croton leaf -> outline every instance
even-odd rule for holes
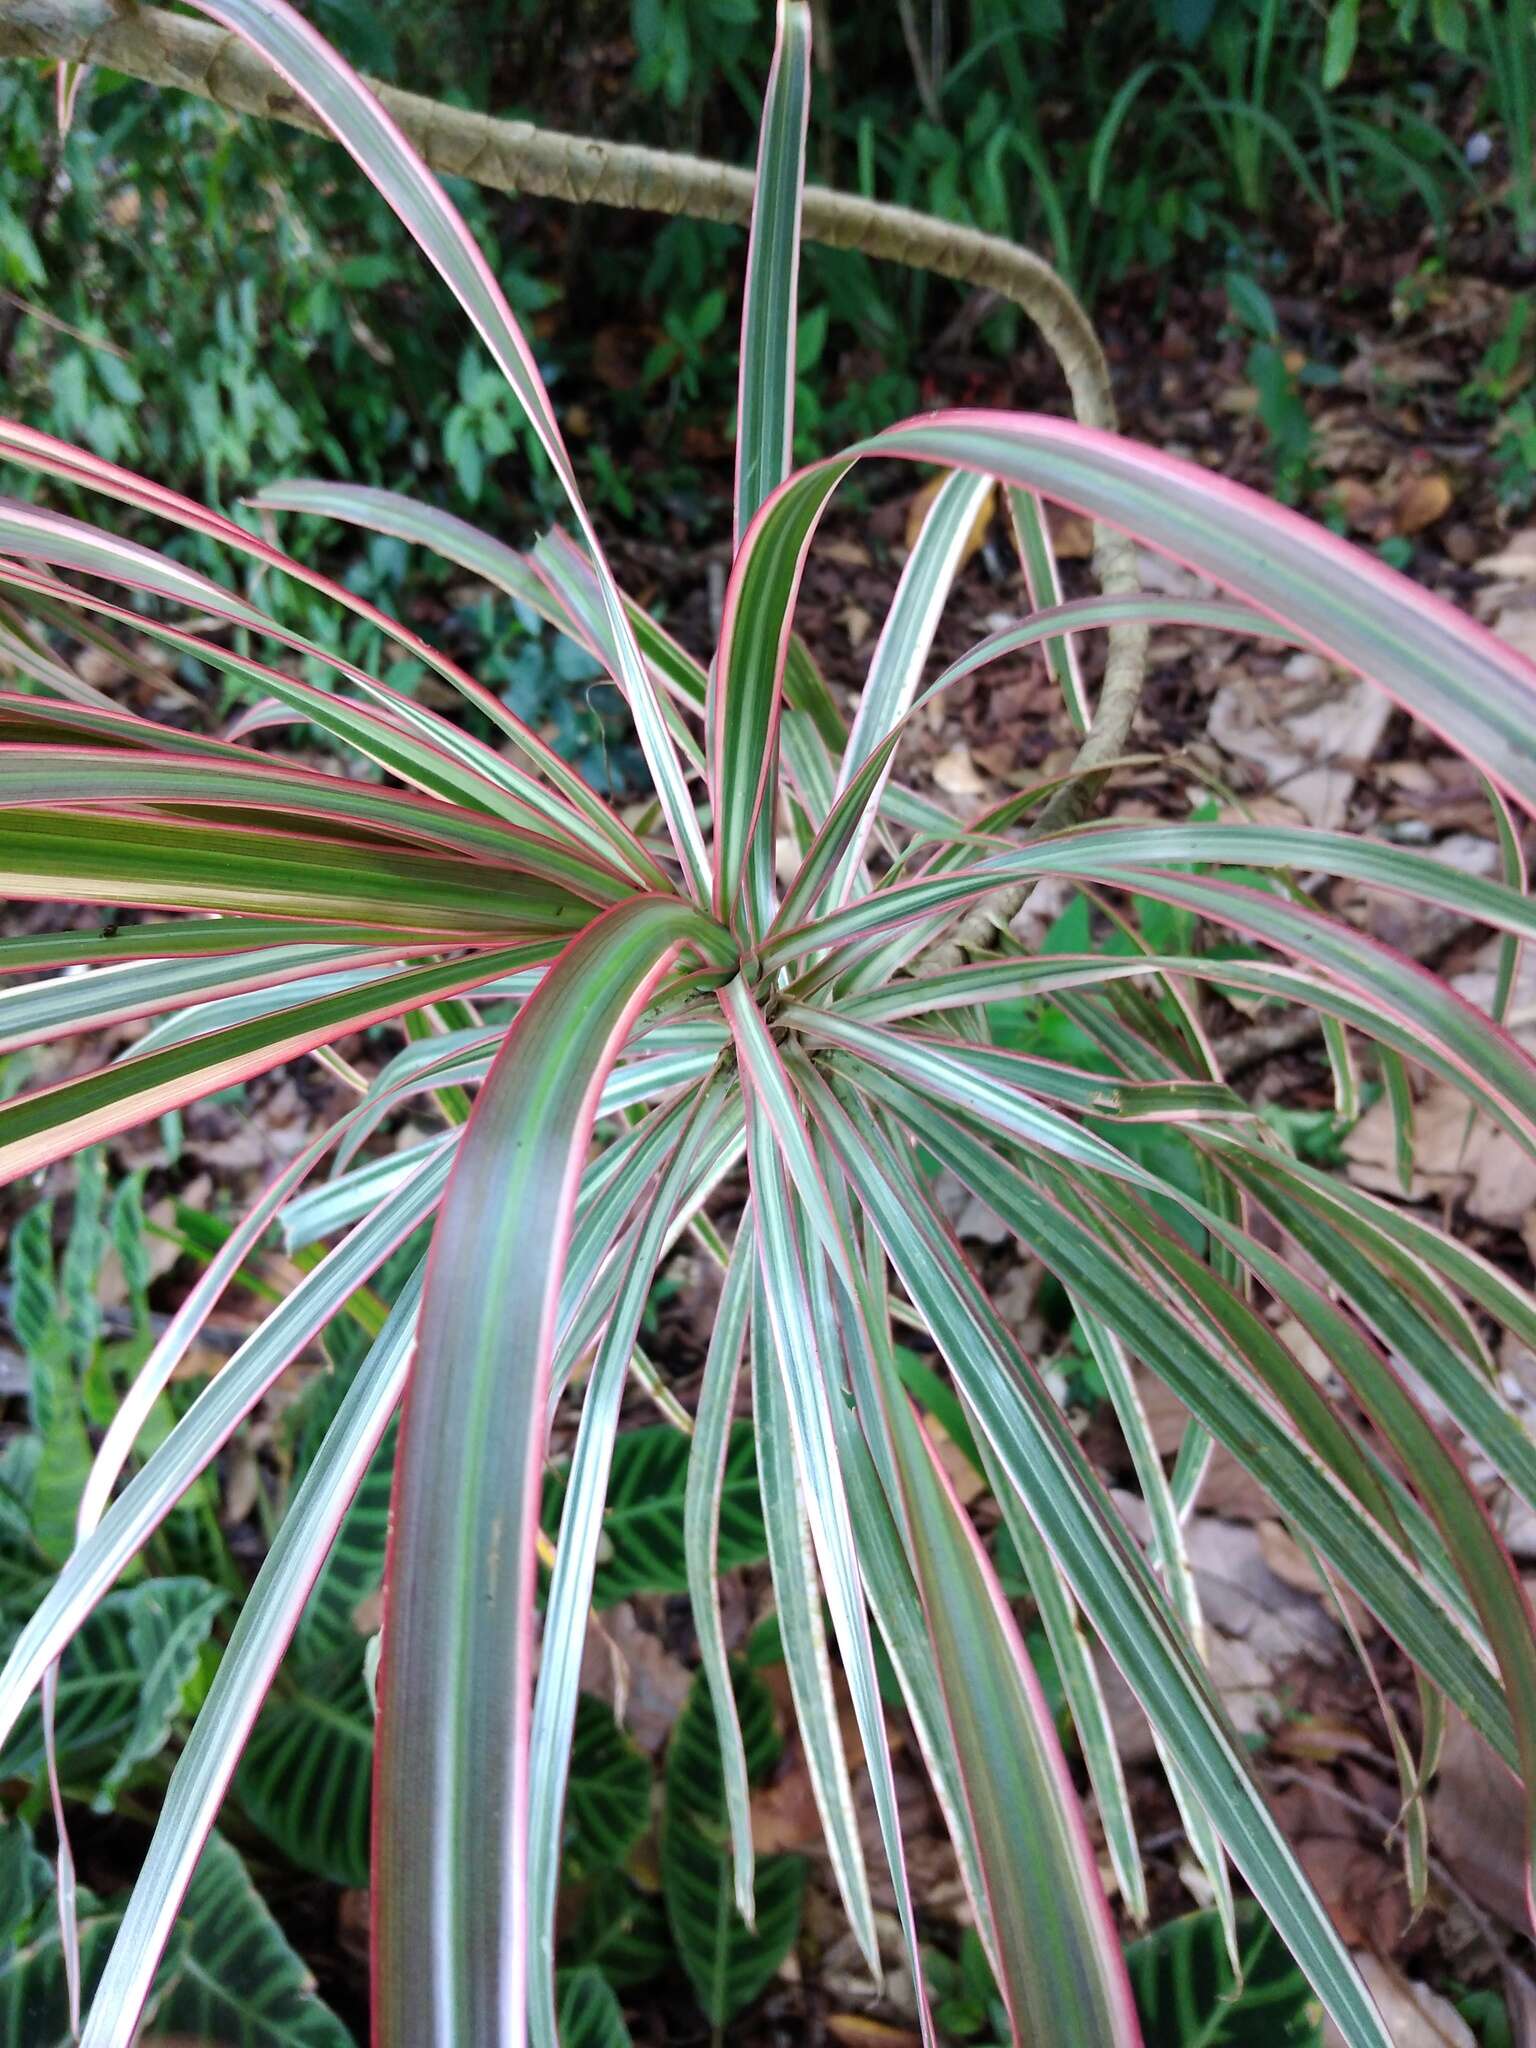
[[[627,1432],[616,1444],[603,1521],[602,1545],[594,1582],[594,1603],[602,1608],[637,1593],[680,1593],[688,1590],[684,1538],[684,1506],[690,1443],[680,1432],[664,1425]],[[722,1571],[764,1559],[766,1546],[751,1426],[743,1423],[732,1430],[721,1497],[718,1569]],[[556,1473],[546,1481],[542,1520],[547,1533],[556,1533],[565,1489],[564,1475]]]

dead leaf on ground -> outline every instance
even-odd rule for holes
[[[1500,611],[1493,622],[1493,631],[1510,646],[1530,658],[1536,659],[1536,606],[1512,607]]]
[[[1524,1808],[1516,1779],[1458,1711],[1450,1709],[1439,1770],[1430,1797],[1429,1816],[1431,1837],[1436,1853],[1475,1900],[1511,1928],[1526,1931]]]
[[[1094,550],[1094,537],[1092,523],[1080,514],[1061,512],[1055,506],[1047,506],[1047,523],[1053,551],[1058,560],[1086,560],[1091,558]]]
[[[614,1708],[615,1714],[642,1749],[653,1755],[660,1753],[691,1691],[692,1677],[686,1665],[666,1649],[658,1636],[642,1626],[633,1603],[621,1602],[590,1619],[579,1681],[581,1690],[594,1694]]]
[[[971,797],[985,794],[988,784],[978,772],[969,748],[961,741],[933,761],[931,772],[935,784],[948,795],[956,797]]]
[[[1371,760],[1391,715],[1391,701],[1371,684],[1338,676],[1316,656],[1303,654],[1288,661],[1280,672],[1239,674],[1221,688],[1212,701],[1207,729],[1209,738],[1227,754],[1259,770],[1268,789],[1315,826],[1334,830],[1345,823],[1359,767]]]
[[[756,1853],[761,1856],[816,1847],[822,1843],[823,1833],[810,1776],[803,1751],[798,1744],[770,1786],[754,1791],[751,1798],[751,1836]]]
[[[1411,1982],[1390,1963],[1373,1954],[1358,1954],[1354,1959],[1377,2006],[1394,2048],[1476,2048],[1476,2040],[1468,2024],[1448,2001],[1424,1984]],[[1343,2037],[1330,2020],[1325,2028],[1325,2048],[1342,2048]]]
[[[941,474],[924,485],[909,499],[905,525],[905,541],[908,551],[914,546],[925,519],[945,480]],[[979,550],[986,538],[992,522],[996,499],[995,490],[988,493],[979,508],[968,533],[961,553],[959,567],[963,568]]]
[[[922,2048],[922,2035],[910,2030],[858,2015],[829,2015],[826,2021],[826,2030],[830,2038],[844,2048]]]
[[[1468,1107],[1464,1095],[1450,1082],[1435,1080],[1415,1105],[1413,1124],[1413,1172],[1407,1198],[1416,1202],[1462,1198],[1471,1217],[1497,1227],[1518,1227],[1536,1204],[1536,1164],[1515,1139],[1479,1117],[1468,1132]],[[1375,1192],[1402,1197],[1395,1161],[1396,1142],[1390,1106],[1385,1097],[1374,1103],[1344,1142],[1350,1178]]]
[[[1474,566],[1481,573],[1506,580],[1536,583],[1536,525],[1510,536],[1499,550],[1477,560]]]
[[[862,645],[868,637],[873,623],[871,615],[867,610],[856,602],[850,601],[838,615],[839,621],[847,634],[850,646],[856,649]]]

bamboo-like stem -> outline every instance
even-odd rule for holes
[[[458,108],[374,82],[382,102],[433,169],[496,189],[599,205],[745,225],[750,221],[754,183],[751,172],[691,156],[580,137]],[[1060,366],[1078,420],[1112,430],[1116,422],[1107,364],[1087,315],[1066,283],[1042,258],[1003,239],[909,210],[817,186],[804,193],[804,239],[941,275],[972,289],[991,291],[1019,307],[1040,332]],[[190,91],[229,110],[324,133],[322,121],[248,45],[211,23],[128,0],[0,0],[0,57],[50,59],[106,67],[154,85]],[[1093,726],[1078,759],[1089,767],[1123,753],[1141,691],[1148,629],[1124,623],[1110,630],[1108,661]],[[1125,536],[1102,526],[1096,530],[1094,567],[1103,590],[1121,594],[1137,588],[1134,548]],[[987,946],[996,923],[1014,915],[1011,890],[976,907],[945,942],[941,953],[954,959]],[[1083,815],[1100,783],[1091,776],[1068,785],[1041,822],[1062,825]]]

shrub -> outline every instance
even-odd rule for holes
[[[0,455],[196,535],[361,617],[458,691],[494,744],[315,647],[245,596],[158,552],[33,505],[0,505],[0,578],[16,600],[143,632],[256,700],[239,734],[282,719],[313,725],[363,764],[349,777],[44,693],[0,701],[0,842],[12,897],[104,907],[101,928],[5,941],[4,1045],[169,1013],[126,1059],[0,1104],[0,1168],[27,1175],[158,1114],[313,1051],[359,1090],[232,1231],[122,1397],[85,1485],[75,1545],[15,1640],[0,1683],[0,1741],[98,1602],[302,1347],[429,1221],[433,1233],[331,1415],[217,1665],[87,2017],[88,2048],[128,2041],[207,1834],[353,1494],[400,1407],[381,1666],[372,1848],[376,2038],[391,2045],[555,2039],[554,1913],[578,1675],[622,1396],[659,1259],[690,1228],[724,1274],[688,1459],[685,1558],[719,1754],[685,1824],[731,1842],[736,1906],[751,1917],[751,1760],[723,1640],[714,1566],[738,1385],[746,1372],[783,1651],[837,1884],[872,1961],[875,1928],[823,1629],[829,1613],[915,1973],[921,1979],[875,1646],[886,1653],[946,1817],[1010,2027],[1033,2043],[1134,2041],[1135,2005],[1054,1721],[988,1557],[948,1480],[922,1411],[942,1412],[985,1473],[1046,1624],[1131,1913],[1143,1897],[1135,1834],[1086,1636],[1098,1639],[1146,1708],[1188,1835],[1239,1954],[1229,1858],[1352,2045],[1387,2040],[1346,1952],[1277,1827],[1207,1673],[1181,1527],[1213,1444],[1225,1445],[1423,1672],[1425,1754],[1397,1729],[1414,1871],[1442,1702],[1453,1702],[1527,1784],[1536,1782],[1536,1638],[1521,1582],[1420,1390],[1533,1502],[1536,1452],[1487,1367],[1487,1322],[1536,1344],[1536,1306],[1467,1246],[1295,1157],[1214,1070],[1199,994],[1208,985],[1315,1009],[1343,1074],[1364,1040],[1402,1109],[1405,1059],[1457,1084],[1473,1110],[1528,1144],[1536,1127],[1530,1054],[1431,975],[1318,909],[1290,876],[1347,877],[1479,919],[1516,947],[1536,926],[1522,889],[1352,836],[1240,823],[1072,824],[1103,762],[1072,648],[1080,634],[1168,619],[1302,642],[1373,678],[1526,806],[1536,797],[1529,664],[1443,604],[1307,521],[1192,466],[1055,418],[953,411],[906,421],[792,475],[794,298],[809,63],[805,9],[785,7],[764,118],[742,345],[735,544],[717,656],[706,674],[615,586],[523,336],[460,217],[363,88],[283,0],[199,0],[311,99],[449,282],[536,434],[578,529],[523,554],[444,515],[359,486],[275,485],[262,508],[330,514],[435,549],[542,612],[622,689],[656,793],[650,813],[626,822],[505,706],[439,651],[234,522],[45,435],[0,423]],[[1045,649],[1088,738],[1078,769],[963,826],[892,777],[911,718],[957,677],[1031,645]],[[865,458],[947,469],[904,570],[850,728],[791,630],[801,566],[835,485]],[[1063,1285],[1122,1424],[1151,1520],[1147,1555],[1131,1539],[1050,1393],[969,1268],[934,1194],[935,1161],[981,1196]],[[180,1357],[270,1221],[302,1200],[308,1232],[340,1237],[114,1490]],[[922,688],[937,617],[980,503],[1002,481],[1039,603]],[[1222,602],[1120,593],[1062,604],[1053,590],[1042,497],[1126,529],[1229,589]],[[1154,949],[1027,955],[977,913],[1048,875],[1169,908]],[[561,1399],[581,1412],[561,1497],[534,1679],[540,1521],[550,1414]],[[1090,1051],[1068,1060],[999,1042],[988,1021],[1047,995]],[[1132,1361],[1163,1379],[1192,1417],[1171,1476],[1148,1438]],[[392,1109],[427,1094],[445,1125],[419,1152],[357,1161]],[[370,1078],[330,1051],[339,1038],[398,1019],[409,1041]],[[1340,1392],[1319,1385],[1262,1310],[1272,1303],[1328,1358]],[[276,664],[329,658],[332,692]],[[896,1325],[919,1331],[937,1364],[901,1358]],[[1202,952],[1206,925],[1244,942]]]

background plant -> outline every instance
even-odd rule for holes
[[[231,1231],[119,1395],[75,1507],[73,1542],[16,1635],[0,1683],[3,1740],[41,1687],[43,1721],[64,1727],[68,1650],[299,1350],[340,1315],[368,1328],[221,1652],[166,1788],[145,1867],[90,1996],[86,2044],[131,2040],[228,1795],[262,1817],[262,1758],[326,1622],[398,1406],[371,1845],[380,2040],[555,2039],[560,1994],[613,2031],[597,1978],[557,1985],[554,1911],[568,1856],[593,1862],[591,1813],[633,1800],[637,1775],[604,1727],[597,1794],[581,1784],[580,1657],[608,1513],[623,1495],[617,1414],[630,1375],[667,1403],[638,1341],[655,1270],[685,1229],[720,1262],[723,1288],[684,1480],[683,1559],[706,1677],[674,1740],[716,1749],[668,1767],[668,1923],[687,1967],[687,1922],[731,1907],[779,1940],[793,1919],[794,1870],[754,1861],[747,1810],[765,1749],[754,1693],[727,1664],[717,1590],[737,1391],[745,1376],[780,1640],[832,1866],[856,1937],[875,1960],[870,1894],[830,1669],[834,1651],[851,1700],[915,1980],[925,1981],[897,1821],[878,1637],[945,1813],[1009,2029],[1034,2041],[1137,2040],[1138,2010],[1041,1680],[919,1410],[959,1417],[1037,1602],[1131,1918],[1142,1910],[1136,1833],[1086,1637],[1097,1637],[1144,1704],[1235,1969],[1246,1937],[1227,1859],[1351,2044],[1386,2040],[1339,1939],[1274,1822],[1199,1656],[1200,1618],[1180,1532],[1213,1442],[1225,1444],[1424,1672],[1423,1729],[1398,1731],[1409,1881],[1424,1882],[1424,1805],[1442,1699],[1454,1702],[1528,1785],[1536,1776],[1536,1642],[1523,1589],[1464,1473],[1387,1355],[1405,1359],[1522,1497],[1536,1495],[1531,1442],[1487,1370],[1481,1316],[1531,1340],[1530,1299],[1466,1247],[1297,1158],[1212,1069],[1199,998],[1208,984],[1318,1010],[1348,1099],[1359,1040],[1406,1117],[1405,1058],[1447,1079],[1522,1144],[1536,1136],[1530,1055],[1431,976],[1315,908],[1291,872],[1365,880],[1487,922],[1514,948],[1533,929],[1503,795],[1531,803],[1530,665],[1465,619],[1289,511],[1101,431],[1022,413],[930,413],[793,473],[798,229],[810,69],[807,15],[786,8],[765,110],[743,332],[732,567],[710,675],[614,584],[529,347],[458,213],[333,52],[279,0],[208,0],[324,113],[462,303],[532,429],[578,530],[524,554],[439,512],[346,482],[269,485],[259,509],[342,519],[441,550],[575,640],[621,690],[655,797],[627,821],[443,649],[244,528],[85,450],[0,422],[0,455],[37,478],[106,497],[337,605],[459,693],[476,722],[453,722],[189,564],[38,503],[0,505],[0,577],[51,633],[134,627],[260,707],[222,740],[48,693],[51,639],[29,639],[36,690],[0,703],[0,851],[12,896],[109,910],[104,924],[5,943],[4,1043],[19,1047],[130,1016],[157,1019],[128,1059],[0,1105],[0,1166],[29,1174],[219,1088],[401,1018],[407,1042],[367,1073],[343,1061],[357,1104],[304,1149]],[[1371,840],[1247,824],[1072,824],[1135,690],[1139,627],[1164,619],[1303,641],[1368,674],[1482,765],[1512,854],[1501,884]],[[1032,644],[1043,647],[1085,737],[1076,771],[962,826],[891,775],[902,730],[954,678]],[[880,457],[947,469],[894,597],[851,728],[791,633],[795,591],[819,515],[854,461]],[[1117,1412],[1153,1529],[1149,1556],[1132,1543],[1055,1401],[970,1272],[932,1191],[936,1162],[980,1194],[1056,1276]],[[1039,499],[1120,523],[1226,586],[1232,599],[1058,598]],[[921,688],[935,625],[979,501],[1003,482],[1037,605]],[[219,1295],[276,1218],[329,1250],[162,1434],[156,1404]],[[1079,951],[966,957],[974,909],[1050,873],[1080,887],[1089,924]],[[1149,1444],[1131,1361],[1163,1378],[1192,1416],[1171,1474]],[[275,721],[312,725],[366,766],[343,778],[249,743]],[[413,1154],[365,1151],[391,1108],[427,1097],[443,1121]],[[550,1545],[544,1457],[552,1405],[581,1413]],[[1259,1309],[1270,1299],[1328,1356],[1345,1394],[1324,1391]],[[762,1958],[690,1976],[711,2014],[760,1981]],[[1109,627],[1120,637],[1098,702],[1085,694],[1073,638]],[[74,1386],[56,1361],[33,1398],[45,1444]],[[1031,1048],[1042,997],[1091,1050]],[[537,1685],[531,1660],[541,1561],[548,1570]],[[87,1942],[61,1883],[64,1955]],[[407,1247],[393,1298],[365,1289]],[[1119,924],[1129,948],[1096,947],[1098,917]],[[333,692],[291,671],[329,666]]]

